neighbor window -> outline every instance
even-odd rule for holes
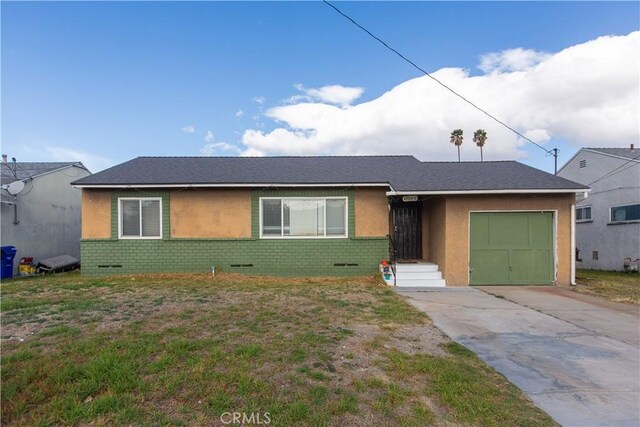
[[[617,222],[636,221],[640,220],[640,204],[632,204],[634,205],[618,206],[611,207],[610,214],[610,221],[613,223]]]
[[[261,237],[270,238],[294,238],[347,237],[347,197],[310,198],[261,198]]]
[[[119,238],[148,238],[150,239],[162,237],[161,228],[161,198],[121,198],[119,201]]]
[[[588,207],[582,207],[576,208],[576,221],[579,222],[583,222],[592,220],[592,210],[591,206],[586,206]]]

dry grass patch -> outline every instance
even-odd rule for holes
[[[640,274],[634,273],[625,273],[619,272],[577,269],[576,274],[576,280],[577,286],[573,287],[576,291],[604,297],[612,301],[640,305]]]
[[[222,425],[220,415],[225,412],[269,413],[272,425],[551,425],[553,421],[528,401],[517,389],[461,346],[454,345],[422,314],[373,277],[284,279],[233,275],[160,275],[85,279],[76,274],[66,274],[2,283],[2,422],[8,425],[122,425]]]

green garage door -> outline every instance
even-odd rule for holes
[[[528,212],[490,213],[471,213],[470,236],[470,285],[515,285],[552,284],[554,273],[553,232],[553,215],[548,212]]]

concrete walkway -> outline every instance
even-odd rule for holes
[[[559,423],[566,426],[640,426],[640,307],[607,302],[601,298],[578,294],[570,290],[551,287],[485,287],[481,288],[452,288],[399,292],[408,297],[411,303],[428,314],[437,326],[453,339],[474,351],[486,362],[525,392],[537,405],[548,413]]]

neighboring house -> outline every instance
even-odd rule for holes
[[[1,167],[1,246],[15,246],[17,250],[14,266],[14,276],[17,272],[20,257],[33,257],[35,262],[45,258],[66,254],[80,258],[81,214],[81,191],[70,186],[71,182],[91,174],[80,162],[17,162],[7,163],[5,155]],[[11,184],[17,181],[24,183],[24,189],[22,184]]]
[[[303,276],[373,274],[382,259],[398,258],[398,285],[458,285],[481,284],[569,284],[572,280],[572,211],[577,193],[587,192],[587,187],[512,161],[496,162],[421,162],[411,156],[344,156],[336,157],[275,157],[253,158],[205,157],[140,157],[72,183],[83,190],[82,274],[93,275],[168,272],[209,271],[214,266],[225,271],[258,274]]]
[[[629,257],[633,260],[640,258],[640,150],[631,145],[631,148],[582,148],[558,171],[558,176],[590,186],[591,190],[587,198],[580,198],[576,207],[576,227],[577,267],[582,268],[604,270],[622,270],[624,259]]]

